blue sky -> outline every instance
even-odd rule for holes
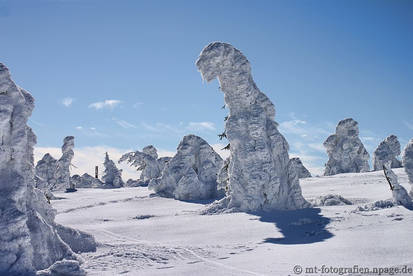
[[[251,62],[254,79],[261,91],[267,94],[276,106],[276,120],[290,144],[291,154],[301,156],[305,164],[315,170],[321,168],[328,158],[321,144],[334,129],[339,120],[352,116],[359,122],[362,140],[370,152],[388,135],[396,134],[404,146],[413,135],[413,1],[389,0],[339,1],[127,1],[57,0],[41,1],[0,0],[0,24],[1,28],[0,61],[8,66],[16,83],[32,93],[37,101],[30,123],[38,137],[38,147],[49,148],[60,147],[64,136],[74,134],[77,148],[104,146],[116,149],[140,149],[149,143],[165,151],[174,151],[181,138],[186,134],[193,133],[201,136],[211,144],[225,143],[216,137],[224,128],[223,94],[218,90],[218,82],[203,83],[194,63],[203,47],[213,41],[229,42],[242,51]]]

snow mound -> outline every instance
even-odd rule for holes
[[[328,206],[347,205],[352,205],[353,203],[349,200],[339,195],[333,194],[328,194],[330,195],[321,196],[315,199],[311,202],[313,205],[314,206]]]
[[[194,135],[186,135],[178,146],[176,155],[167,163],[160,178],[152,179],[149,184],[149,188],[162,196],[173,197],[180,200],[192,200],[217,198],[217,174],[223,163],[222,159],[204,139]]]
[[[139,180],[128,179],[126,183],[125,182],[125,187],[132,187],[147,186],[147,183],[143,182]]]
[[[229,199],[227,208],[238,208],[245,211],[276,209],[296,209],[310,206],[302,196],[297,175],[291,173],[295,169],[289,169],[288,143],[277,129],[277,124],[274,120],[275,114],[275,109],[273,104],[266,95],[259,90],[252,77],[250,64],[246,57],[237,49],[228,43],[214,42],[206,46],[201,52],[196,64],[204,80],[209,82],[218,77],[220,87],[224,94],[225,103],[229,110],[229,115],[226,121],[224,136],[229,140],[230,158],[226,171],[221,171],[219,178],[224,181]],[[223,179],[227,176],[228,180]]]
[[[329,159],[326,165],[324,175],[327,176],[342,173],[361,172],[365,172],[369,171],[369,155],[359,137],[359,132],[358,123],[351,118],[348,118],[339,122],[336,128],[336,133],[328,137],[323,144],[327,151]]]
[[[77,253],[84,252],[95,252],[97,245],[95,240],[92,235],[79,230],[73,229],[56,223],[56,228],[57,232],[64,242],[69,245],[72,250]]]
[[[36,276],[85,276],[86,272],[82,269],[81,270],[80,265],[78,261],[72,260],[68,260],[64,259],[55,263],[47,269],[43,270],[37,272]]]
[[[391,162],[391,168],[399,168],[402,166],[401,162],[397,158],[401,152],[401,147],[399,142],[397,136],[393,135],[389,135],[384,141],[382,141],[379,145],[373,154],[373,167],[375,171],[383,169],[383,165],[389,161]]]
[[[391,208],[395,206],[394,202],[391,200],[380,200],[372,203],[357,207],[355,211],[363,211],[361,212],[368,211],[375,211],[377,210]]]

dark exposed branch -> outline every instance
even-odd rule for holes
[[[383,164],[383,169],[385,177],[389,184],[391,190],[393,191],[394,189],[394,187],[391,182],[390,179],[387,174],[385,166]]]
[[[222,140],[223,138],[227,138],[225,131],[217,136],[220,138],[218,139]]]

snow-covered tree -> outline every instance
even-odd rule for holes
[[[123,187],[124,183],[121,177],[122,170],[117,168],[115,164],[109,157],[108,153],[106,152],[105,156],[104,165],[105,168],[103,177],[102,177],[105,187],[110,188],[116,188]]]
[[[188,135],[183,138],[178,147],[175,155],[166,165],[162,173],[161,177],[151,180],[149,184],[149,188],[154,190],[155,192],[164,196],[173,197],[182,200],[190,200],[216,198],[217,194],[217,174],[223,163],[222,159],[204,139],[194,135]]]
[[[57,230],[58,226],[54,220],[56,213],[47,202],[43,192],[35,187],[33,148],[36,142],[36,137],[31,128],[27,125],[27,121],[34,107],[34,98],[27,92],[15,84],[12,80],[7,67],[0,63],[0,136],[2,140],[0,147],[0,275],[35,275],[36,270],[45,269],[62,259],[73,260],[72,267],[80,269],[76,254],[71,250],[70,243],[78,241],[83,235],[75,236],[70,234],[66,236],[67,242],[63,241]],[[85,243],[94,243],[94,239],[89,235],[89,239],[82,240]],[[71,228],[63,227],[63,232]]]
[[[392,171],[391,166],[391,161],[388,161],[388,162],[384,164],[383,168],[385,176],[390,185],[392,192],[393,200],[394,204],[398,205],[402,205],[409,209],[413,209],[413,204],[412,199],[408,194],[405,188],[399,184],[397,175]]]
[[[52,191],[57,191],[64,190],[68,188],[74,188],[70,181],[70,168],[72,160],[74,156],[74,136],[66,136],[63,141],[62,152],[62,157],[58,160],[54,159],[49,153],[46,153],[41,160],[39,160],[37,164],[35,169],[36,181],[36,186],[47,194],[51,194]]]
[[[142,151],[129,152],[125,154],[119,159],[119,163],[127,161],[131,166],[137,167],[137,170],[142,172],[141,173],[139,181],[142,183],[139,185],[148,185],[150,180],[160,177],[163,170],[166,164],[171,158],[167,157],[158,158],[157,150],[154,146],[150,145],[144,147]]]
[[[83,188],[102,188],[103,186],[103,184],[99,179],[92,176],[87,173],[85,173],[81,176],[76,174],[71,177],[71,183],[73,183],[74,187]]]
[[[36,167],[35,166],[36,184],[36,188],[37,188],[43,191],[51,191],[52,187],[56,187],[56,183],[57,179],[56,178],[57,160],[54,158],[48,153],[46,153],[41,160],[38,161]]]
[[[383,165],[390,161],[391,161],[391,168],[400,168],[402,164],[397,158],[401,152],[401,147],[399,142],[397,136],[393,135],[389,135],[384,141],[382,141],[379,145],[373,154],[373,168],[375,171],[383,169]]]
[[[296,157],[290,159],[290,165],[288,166],[294,167],[298,174],[299,179],[300,178],[304,178],[311,177],[311,174],[303,164],[300,158]]]
[[[351,118],[348,118],[339,122],[336,128],[336,133],[329,136],[323,144],[327,151],[329,159],[326,165],[324,175],[333,175],[341,173],[361,172],[365,172],[369,171],[369,155],[359,137],[359,132],[358,123]]]
[[[402,160],[405,171],[408,176],[409,181],[412,186],[410,193],[410,194],[413,198],[413,139],[411,139],[406,146],[404,150]]]
[[[309,206],[309,204],[302,196],[298,178],[289,178],[289,165],[288,144],[277,128],[277,124],[274,120],[275,114],[274,106],[267,96],[259,90],[252,77],[250,63],[244,55],[230,44],[219,42],[213,42],[206,46],[201,53],[196,64],[204,80],[209,81],[218,78],[221,90],[224,94],[225,104],[230,111],[225,123],[225,135],[229,141],[230,158],[228,166],[228,196],[221,201],[223,208],[237,208],[245,211],[276,209],[295,209]]]

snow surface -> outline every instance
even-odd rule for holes
[[[382,171],[362,173],[352,173],[300,179],[303,195],[308,202],[330,194],[338,194],[350,201],[355,205],[328,206],[290,211],[275,211],[271,213],[229,213],[217,215],[200,215],[199,211],[204,209],[208,201],[186,202],[154,195],[145,187],[111,189],[80,189],[75,193],[55,193],[61,200],[52,200],[52,204],[58,211],[56,222],[93,234],[99,244],[96,252],[80,254],[84,260],[82,267],[90,275],[292,275],[294,264],[306,267],[322,266],[351,267],[356,264],[362,267],[413,266],[413,241],[410,236],[413,226],[412,211],[400,206],[369,211],[358,208],[382,200],[391,200],[392,193]],[[397,174],[399,183],[406,188],[410,186],[405,172],[402,168],[392,170]]]

